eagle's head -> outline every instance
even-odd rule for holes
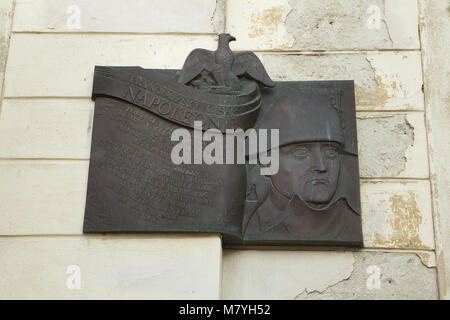
[[[227,33],[223,33],[219,34],[219,42],[224,42],[229,43],[231,41],[235,41],[236,39],[235,37]]]

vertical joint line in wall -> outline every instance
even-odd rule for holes
[[[383,22],[386,28],[387,33],[392,46],[394,48],[395,46],[392,38],[390,29],[388,24],[386,20],[386,4],[384,4],[384,13]]]
[[[223,28],[223,32],[227,32],[227,24],[228,8],[228,2],[227,0],[223,0],[223,4],[224,8],[223,6],[224,17]]]
[[[422,57],[422,49],[421,32],[420,28],[421,20],[421,9],[420,0],[416,0],[417,8],[417,16],[418,26],[417,24],[418,31],[417,29],[419,40],[419,49],[421,53],[421,59]],[[424,81],[423,62],[424,61],[421,61],[422,63],[422,78]],[[423,60],[422,58],[421,60]]]
[[[431,177],[432,177],[432,160],[430,152],[429,127],[427,119],[428,110],[427,105],[428,100],[424,90],[426,89],[425,82],[425,72],[424,68],[425,63],[424,48],[422,44],[421,23],[424,28],[425,26],[425,21],[421,19],[421,14],[422,10],[421,5],[419,0],[417,0],[418,28],[419,46],[420,50],[421,60],[422,85],[423,91],[424,113],[425,136],[426,142],[428,165],[429,185],[431,212],[432,213],[434,242],[435,248],[434,252],[436,256],[438,251],[440,250],[438,243],[437,238],[437,230],[436,225],[437,219],[435,211],[433,185]],[[436,278],[436,283],[438,291],[438,300],[441,296],[439,281],[439,274]],[[436,267],[436,272],[438,275],[440,271],[437,262]]]
[[[12,35],[13,22],[15,14],[16,0],[13,0],[11,12],[11,16],[9,28],[9,33],[7,43],[7,47],[4,65],[4,71],[3,76],[0,80],[2,83],[2,89],[0,93],[0,118],[2,112],[4,96],[5,89],[6,69],[8,63],[8,59],[10,51],[10,47]]]

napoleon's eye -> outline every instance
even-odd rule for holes
[[[328,159],[335,159],[337,157],[338,153],[338,152],[337,148],[333,147],[329,146],[331,147],[326,147],[323,151],[325,155]]]
[[[304,148],[295,148],[292,152],[292,153],[295,157],[300,159],[304,159],[308,157],[309,157],[310,153],[308,149]]]

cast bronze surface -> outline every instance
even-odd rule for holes
[[[261,62],[253,52],[232,53],[228,43],[237,39],[228,34],[219,34],[218,49],[214,52],[203,49],[195,49],[189,54],[180,73],[179,82],[183,84],[187,84],[200,75],[213,87],[220,89],[222,87],[231,89],[231,92],[238,92],[240,89],[240,80],[237,76],[246,75],[266,86],[273,87],[274,83],[270,78]]]
[[[320,82],[277,82],[276,88],[263,92],[262,98],[263,104],[259,119],[254,126],[259,129],[271,129],[280,128],[279,153],[279,171],[274,175],[261,177],[258,165],[248,166],[246,206],[243,221],[243,238],[245,243],[273,244],[297,243],[301,244],[362,245],[362,239],[357,148],[354,103],[353,81],[322,81]],[[274,147],[270,145],[266,149],[270,150]]]
[[[229,51],[228,42],[230,35],[220,35],[226,46],[223,53],[220,48],[208,58],[191,52],[182,70],[160,70],[135,67],[96,67],[92,97],[95,101],[95,108],[84,227],[85,233],[180,232],[222,233],[224,244],[243,245],[288,245],[293,244],[362,246],[362,241],[354,93],[353,81],[310,81],[272,82],[258,59],[253,65],[260,71],[256,76],[248,65],[238,72],[233,71],[233,63],[240,63],[237,55]],[[224,133],[226,129],[279,129],[280,145],[270,144],[262,152],[279,148],[280,169],[276,175],[261,176],[258,164],[174,164],[171,160],[171,151],[176,142],[171,142],[171,133],[178,128],[185,128],[192,133],[195,120],[203,121],[203,129],[215,128]],[[215,68],[203,67],[193,70],[194,60],[204,66],[210,63],[214,58]]]

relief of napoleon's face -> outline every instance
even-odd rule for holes
[[[291,197],[295,194],[312,208],[319,209],[327,206],[335,194],[337,187],[340,168],[340,146],[338,143],[328,142],[295,143],[280,148],[280,164],[278,174],[271,176],[272,182],[277,189],[285,196]]]

